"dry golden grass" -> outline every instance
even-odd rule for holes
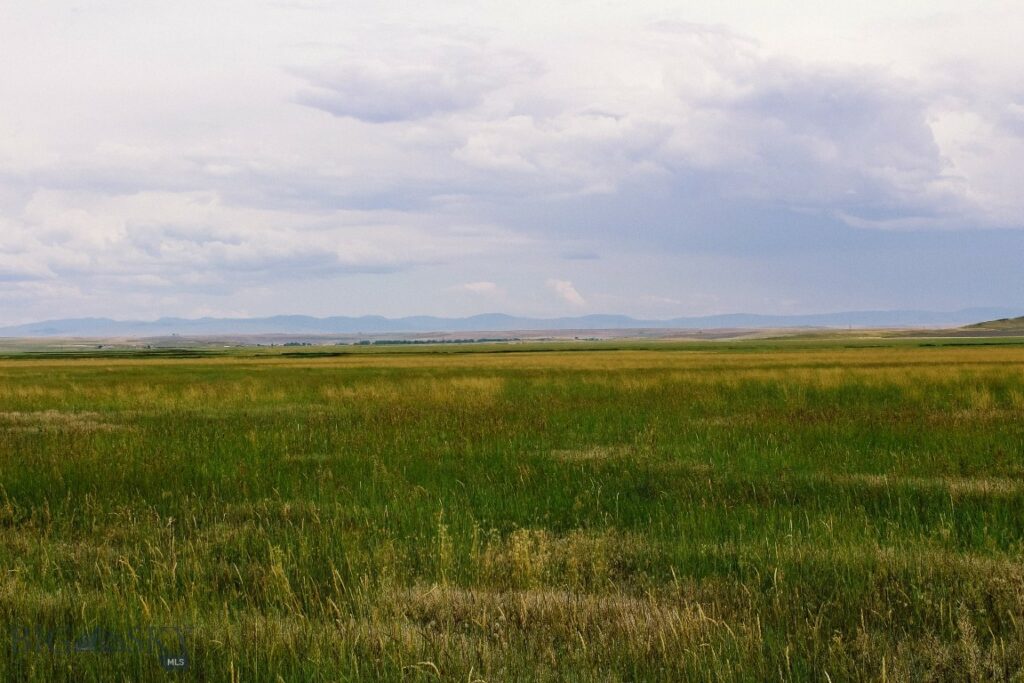
[[[83,432],[110,431],[125,429],[124,425],[115,424],[107,420],[100,413],[84,411],[60,411],[51,409],[40,411],[10,411],[0,412],[0,430],[6,430],[25,432],[35,432],[59,430],[66,430]]]
[[[932,477],[867,474],[820,474],[816,477],[822,481],[832,482],[859,488],[890,490],[911,489],[937,490],[952,496],[1015,496],[1024,494],[1024,476],[1019,478],[1001,477],[954,477],[950,476]]]

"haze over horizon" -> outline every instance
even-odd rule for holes
[[[1024,7],[1014,2],[875,1],[822,8],[803,2],[566,2],[544,7],[522,2],[362,3],[292,0],[149,3],[101,0],[84,6],[63,2],[5,3],[0,12],[0,253],[0,326],[60,318],[260,317],[280,314],[462,317],[495,311],[534,318],[610,313],[655,320],[742,312],[789,315],[835,311],[1018,308],[1024,300],[1024,192],[1024,88],[1020,83]]]

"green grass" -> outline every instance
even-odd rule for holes
[[[323,680],[996,680],[1021,679],[1024,656],[1024,349],[1017,344],[954,346],[935,340],[843,339],[706,343],[510,344],[414,348],[332,349],[338,356],[243,350],[185,358],[125,354],[98,357],[12,356],[0,364],[0,680]],[[185,627],[190,671],[165,674],[152,651],[140,646],[110,653],[70,651],[60,643],[98,628],[126,634],[164,625]],[[56,633],[53,652],[37,640]]]

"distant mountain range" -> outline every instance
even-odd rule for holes
[[[890,311],[858,311],[818,314],[786,315],[730,314],[657,320],[644,320],[621,315],[591,315],[557,318],[531,318],[497,314],[485,314],[459,318],[423,316],[388,318],[377,316],[316,318],[307,316],[289,315],[258,318],[162,318],[154,321],[118,320],[103,318],[87,318],[52,320],[0,328],[0,337],[143,337],[264,334],[345,335],[394,333],[469,332],[532,330],[671,329],[817,327],[827,328],[854,327],[929,327],[956,326],[1021,315],[1022,309],[996,308],[974,308],[948,312],[906,310]]]

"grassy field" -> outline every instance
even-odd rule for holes
[[[56,681],[621,680],[1021,680],[1024,663],[1024,348],[1018,339],[986,344],[879,341],[546,345],[348,350],[173,357],[173,353],[80,357],[12,355],[0,362],[0,680]],[[164,672],[156,642],[188,653],[188,671]]]

